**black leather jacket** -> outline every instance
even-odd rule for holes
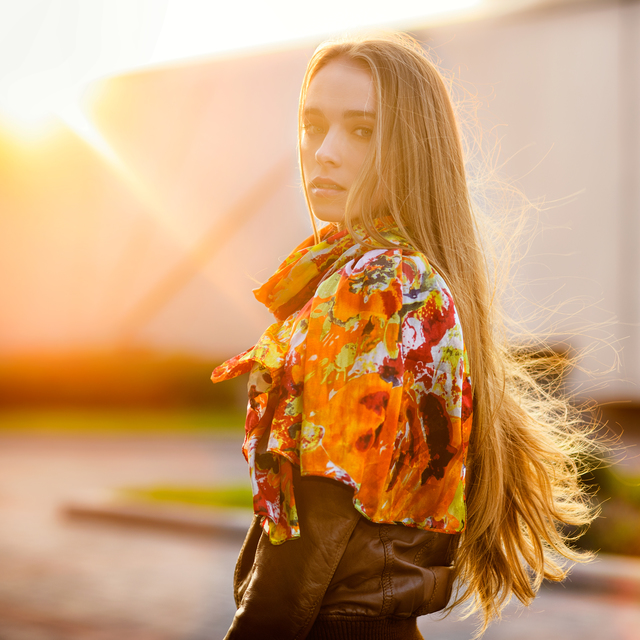
[[[306,638],[421,638],[399,629],[415,629],[415,617],[443,609],[450,598],[453,572],[452,561],[460,536],[426,531],[402,526],[370,523],[353,508],[351,489],[335,481],[317,477],[301,477],[298,473],[294,478],[301,537],[276,546],[270,543],[256,516],[245,540],[235,571],[234,592],[238,609],[225,640],[302,640]]]

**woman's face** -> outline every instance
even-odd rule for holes
[[[373,133],[376,115],[376,100],[372,77],[364,67],[347,58],[336,58],[320,69],[310,82],[304,106],[301,137],[301,155],[306,187],[314,214],[319,220],[338,223],[343,221],[348,193],[365,159]]]

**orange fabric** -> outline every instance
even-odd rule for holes
[[[249,402],[243,451],[249,463],[256,513],[266,516],[263,522],[272,542],[279,543],[300,535],[292,481],[292,465],[299,466],[302,474],[330,477],[354,488],[354,506],[371,521],[395,523],[452,533],[463,530],[465,519],[464,487],[466,454],[472,420],[472,397],[467,358],[460,324],[449,289],[424,256],[410,247],[398,234],[388,229],[382,234],[398,248],[370,249],[359,244],[346,232],[328,226],[316,246],[310,238],[294,250],[268,282],[254,293],[278,317],[254,347],[223,364],[213,372],[214,383],[249,371]]]

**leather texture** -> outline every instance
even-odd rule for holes
[[[307,640],[425,640],[418,629],[416,618],[382,618],[342,617],[322,618],[318,617],[307,637]]]
[[[411,618],[443,609],[450,598],[453,575],[452,562],[459,535],[430,532],[398,525],[372,523],[359,514],[353,506],[351,489],[333,480],[317,477],[301,477],[297,471],[294,478],[301,537],[276,546],[271,544],[255,516],[236,564],[234,594],[238,609],[225,640],[245,640],[257,638],[288,640],[302,640],[309,635],[320,638],[320,629],[349,628],[362,624],[386,626],[393,620],[411,622]]]

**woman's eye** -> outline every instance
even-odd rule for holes
[[[303,124],[302,128],[305,133],[309,135],[315,135],[322,134],[324,130],[320,125],[307,123]]]
[[[359,136],[362,137],[368,138],[369,137],[373,134],[373,130],[371,128],[367,127],[359,127],[355,129],[354,133]]]

